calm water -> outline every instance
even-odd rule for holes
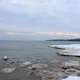
[[[13,57],[17,57],[15,58],[19,57],[23,58],[28,57],[45,57],[51,59],[60,59],[58,58],[62,59],[66,59],[64,57],[57,55],[55,50],[52,48],[47,47],[52,44],[80,44],[80,42],[70,42],[64,41],[66,42],[62,41],[58,42],[60,41],[55,42],[57,41],[50,42],[48,41],[11,41],[3,40],[5,41],[0,41],[0,57],[2,57],[6,55],[6,56]],[[66,57],[67,59],[70,57]]]

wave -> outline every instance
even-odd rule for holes
[[[57,49],[57,53],[61,55],[74,56],[80,56],[80,44],[70,44],[66,45],[50,45],[51,48],[53,48]]]
[[[66,49],[80,49],[80,44],[69,44],[67,45],[50,45],[51,48],[55,48]]]

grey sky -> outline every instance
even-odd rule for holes
[[[80,35],[80,0],[0,0],[0,39],[22,39],[31,40],[38,39],[42,40],[43,39],[60,38],[70,38],[79,37]]]

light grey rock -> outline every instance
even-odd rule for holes
[[[33,63],[32,68],[40,69],[47,68],[49,66],[46,64],[34,64]]]
[[[68,76],[66,73],[62,72],[58,72],[57,75],[59,78],[67,78]]]
[[[11,73],[17,68],[4,68],[3,67],[2,72],[7,73]]]
[[[20,67],[24,67],[32,64],[31,62],[27,61],[24,62],[19,64]]]
[[[9,58],[6,56],[4,56],[3,59],[5,61],[7,61]]]
[[[70,61],[62,63],[59,67],[62,68],[66,69],[70,68],[74,68],[79,69],[80,65],[80,62],[78,61]]]
[[[80,66],[80,62],[78,61],[68,61],[70,62],[65,62],[64,65],[67,66]]]

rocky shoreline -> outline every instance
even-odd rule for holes
[[[9,58],[6,60],[2,58],[0,60],[0,80],[61,80],[65,79],[69,76],[71,75],[76,76],[80,76],[80,61],[76,60],[63,61],[63,62],[59,60],[57,60],[49,61],[45,59],[43,60],[38,58],[37,60],[33,58],[30,58],[30,60],[26,58],[27,59],[19,59],[13,58]]]

